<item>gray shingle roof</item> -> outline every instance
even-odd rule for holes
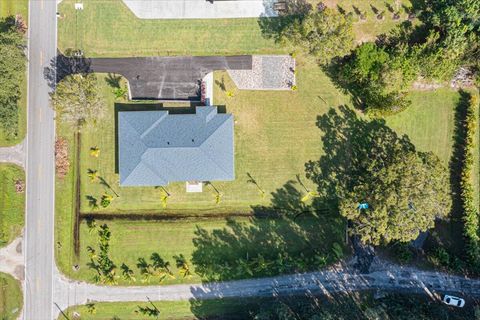
[[[234,172],[233,116],[229,114],[217,114],[217,107],[196,107],[196,114],[170,114],[166,111],[126,111],[118,113],[119,166],[120,186],[163,186],[176,181],[195,181],[234,180]]]

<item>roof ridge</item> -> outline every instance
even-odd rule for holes
[[[170,113],[167,111],[164,113],[162,112],[160,117],[148,128],[142,133],[140,135],[140,139],[142,139],[156,127],[157,127],[159,123],[163,121],[163,119]]]
[[[216,160],[211,158],[208,154],[208,153],[203,150],[202,146],[219,131],[219,129],[227,124],[228,120],[232,118],[231,114],[230,117],[229,117],[218,126],[213,133],[204,140],[199,146],[199,148],[204,155],[209,159],[228,176],[229,175],[228,170],[226,170],[223,166],[219,165],[219,164]]]

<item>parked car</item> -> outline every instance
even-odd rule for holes
[[[465,300],[461,298],[449,295],[445,295],[443,298],[443,302],[448,305],[462,308],[465,304]]]

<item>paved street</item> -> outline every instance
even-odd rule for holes
[[[27,176],[26,191],[26,209],[25,252],[26,257],[24,319],[29,320],[46,320],[53,319],[53,290],[52,286],[54,259],[53,253],[54,231],[54,114],[49,105],[49,94],[50,89],[44,77],[44,69],[56,55],[56,1],[42,0],[30,0],[29,5],[29,73],[27,155],[26,172]]]
[[[325,271],[276,277],[206,284],[132,287],[106,287],[71,281],[59,276],[55,282],[56,302],[63,309],[69,306],[87,303],[87,299],[95,301],[147,301],[148,298],[154,301],[169,300],[209,299],[224,297],[240,297],[267,296],[308,293],[329,295],[334,293],[349,292],[371,289],[377,289],[402,292],[421,293],[453,293],[465,297],[480,297],[480,280],[474,280],[438,272],[421,271],[416,269],[403,267],[396,265],[388,265],[383,269],[367,274],[361,274],[355,273],[348,269],[330,269]]]

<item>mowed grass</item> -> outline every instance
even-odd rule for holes
[[[335,8],[346,13],[352,13],[354,24],[354,31],[358,42],[374,41],[377,35],[384,33],[386,33],[402,22],[408,19],[408,14],[405,9],[407,8],[411,8],[412,4],[410,0],[386,0],[367,0],[329,0],[323,1],[328,7]],[[393,20],[393,13],[389,11],[393,9],[394,12],[399,12],[401,18],[397,20]],[[361,12],[365,13],[366,19],[362,21],[355,9],[357,9]],[[384,19],[382,20],[377,19],[377,15],[382,12],[384,13]],[[318,3],[318,1],[309,1],[312,3]],[[387,8],[387,3],[391,8]]]
[[[21,311],[23,302],[22,297],[22,292],[20,282],[8,274],[0,273],[0,318],[3,320],[13,320],[17,319]]]
[[[59,6],[62,17],[59,21],[59,49],[64,50],[68,48],[81,48],[87,56],[106,56],[110,57],[127,56],[206,55],[243,54],[275,53],[284,51],[271,40],[267,40],[262,36],[257,19],[239,19],[149,20],[139,19],[125,6],[121,0],[97,0],[85,1],[83,11],[75,11],[74,6],[75,0],[65,0]]]
[[[15,16],[17,14],[21,14],[25,20],[26,19],[28,18],[28,0],[0,0],[0,17],[6,17],[11,15]]]
[[[86,305],[70,307],[64,313],[72,320],[74,313],[80,314],[80,317],[91,320],[107,320],[114,319],[115,316],[122,320],[144,320],[146,316],[135,312],[139,306],[144,307],[148,305],[152,307],[148,302],[123,302],[119,303],[95,303],[95,313],[90,313]],[[161,311],[159,319],[193,319],[195,318],[193,314],[190,310],[190,301],[158,301],[153,304]],[[65,318],[61,314],[57,320],[62,320]]]
[[[199,19],[171,20],[139,19],[125,6],[121,0],[92,0],[84,2],[84,10],[78,12],[74,8],[75,0],[63,0],[59,7],[62,17],[59,21],[59,49],[76,48],[82,49],[87,56],[96,57],[151,56],[180,55],[212,55],[257,54],[286,53],[286,49],[279,46],[271,39],[266,39],[263,35],[257,18],[235,19]],[[337,3],[346,13],[352,12],[355,23],[354,31],[359,42],[374,39],[376,35],[387,32],[406,19],[407,15],[400,4],[410,7],[410,1],[390,1],[393,8],[401,10],[401,19],[394,21],[383,0],[364,1],[360,0],[326,1],[330,7],[336,8]],[[354,6],[367,13],[367,21],[360,21],[358,15],[354,13]],[[373,12],[372,6],[380,11],[385,11],[385,20],[378,20]],[[315,6],[319,1],[309,1]],[[398,2],[398,8],[394,5]]]
[[[216,85],[215,94],[215,104],[226,105],[227,112],[234,115],[235,127],[235,181],[212,182],[222,195],[221,202],[216,205],[214,188],[205,185],[203,193],[186,193],[184,182],[169,184],[166,188],[170,195],[165,209],[162,205],[161,198],[163,190],[151,187],[122,187],[118,185],[119,178],[115,171],[115,136],[114,105],[112,100],[108,101],[108,115],[104,121],[93,130],[83,130],[81,150],[81,212],[92,212],[86,196],[93,196],[99,201],[103,193],[118,194],[107,209],[101,208],[93,212],[138,213],[158,213],[192,215],[217,214],[246,214],[252,211],[251,207],[257,205],[269,205],[272,193],[291,180],[296,180],[296,175],[300,175],[302,181],[308,186],[313,187],[305,178],[304,165],[308,160],[318,160],[322,152],[321,143],[321,132],[316,125],[317,117],[325,112],[329,107],[344,104],[347,98],[336,90],[330,81],[316,65],[306,63],[298,67],[297,72],[298,91],[244,91],[236,90],[227,73],[218,73],[215,78],[219,82],[224,82],[228,90],[234,90],[234,98],[229,98]],[[112,186],[113,191],[96,182],[91,182],[87,175],[88,169],[95,170]],[[97,159],[89,155],[91,147],[99,147],[100,155]],[[253,184],[248,182],[249,174],[254,178],[265,195]],[[109,88],[104,86],[105,96],[112,96]]]
[[[25,182],[24,170],[19,167],[14,165],[0,164],[0,247],[4,246],[19,236],[23,227],[24,222],[25,193],[16,193],[15,182],[18,180]]]
[[[18,116],[18,135],[15,137],[8,137],[0,128],[0,146],[9,146],[14,145],[20,142],[24,139],[26,132],[27,112],[27,76],[26,74],[22,77],[21,88],[21,95],[18,104],[19,111]],[[24,19],[28,22],[28,0],[0,0],[0,18],[4,18],[10,16],[14,16],[17,14],[21,14]]]
[[[222,243],[228,252],[226,260],[233,261],[250,256],[255,257],[265,250],[276,252],[283,243],[289,243],[287,254],[293,257],[310,254],[308,247],[312,246],[324,250],[325,256],[330,253],[331,246],[335,242],[342,245],[344,234],[344,220],[336,215],[318,216],[305,215],[298,218],[293,222],[287,219],[261,218],[256,219],[242,218],[234,218],[235,226],[243,226],[243,232],[230,226],[224,218],[195,218],[164,221],[96,220],[98,226],[107,224],[111,232],[110,251],[109,256],[117,266],[118,284],[123,285],[142,285],[192,283],[198,283],[207,279],[196,273],[195,268],[195,262],[192,258],[194,251],[204,264],[213,253],[219,251],[214,246]],[[68,277],[81,280],[92,281],[96,272],[89,268],[90,257],[87,248],[92,247],[98,252],[99,240],[97,230],[89,228],[85,221],[80,227],[80,237],[81,243],[79,260],[69,259],[69,247],[56,248],[59,259],[59,265]],[[145,258],[148,262],[152,253],[157,253],[164,259],[169,262],[174,278],[167,278],[161,282],[155,276],[150,282],[144,282],[139,270],[136,266],[139,258]],[[192,273],[191,277],[183,277],[176,266],[174,256],[184,255],[187,259]],[[125,281],[122,277],[120,267],[125,262],[135,273],[136,282]],[[215,234],[216,240],[209,243],[204,233]],[[256,241],[263,241],[265,247],[270,245],[270,249],[264,247],[260,248],[256,247]],[[73,271],[72,266],[77,263],[81,268],[77,271]],[[204,244],[199,246],[194,239],[200,240]],[[247,278],[256,276],[244,274]],[[309,240],[297,240],[304,237]]]

